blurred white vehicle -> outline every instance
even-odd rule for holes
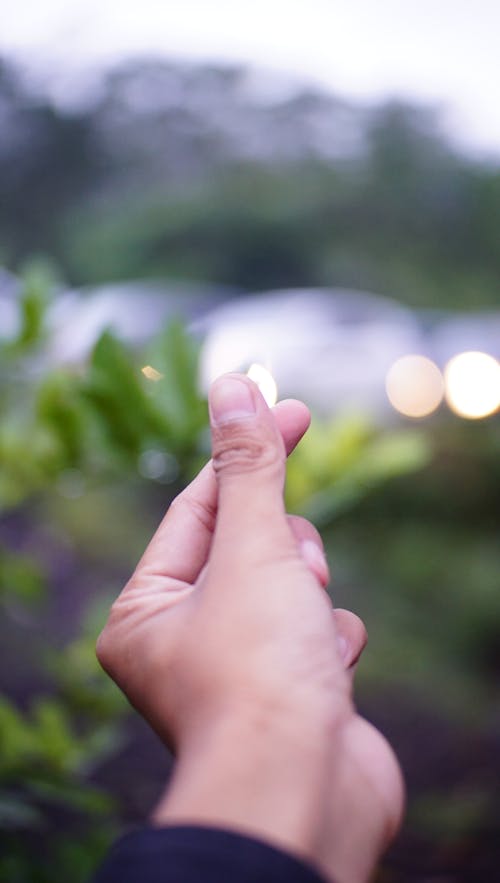
[[[341,409],[360,409],[384,421],[397,410],[408,416],[423,416],[437,408],[445,392],[444,369],[450,358],[470,349],[487,353],[497,359],[500,354],[500,312],[480,314],[418,313],[391,300],[365,292],[337,289],[297,289],[242,295],[223,288],[143,282],[133,282],[102,286],[96,289],[63,293],[50,307],[48,340],[42,360],[54,363],[82,363],[100,332],[108,328],[130,343],[141,345],[169,320],[180,316],[201,342],[200,386],[205,391],[213,378],[227,371],[246,371],[255,362],[270,372],[277,385],[279,397],[302,397],[313,409],[328,414]],[[0,339],[14,336],[18,323],[19,282],[12,276],[0,271]],[[422,389],[432,381],[429,407],[422,405]],[[497,381],[493,375],[492,412],[500,405],[500,388],[495,406]],[[419,360],[404,360],[409,355],[425,357]]]

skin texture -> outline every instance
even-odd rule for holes
[[[220,826],[252,834],[307,858],[336,883],[362,883],[370,877],[376,862],[398,828],[404,803],[400,769],[386,740],[355,713],[352,701],[352,673],[367,639],[362,622],[350,611],[334,611],[324,587],[330,578],[319,534],[307,521],[285,514],[283,496],[286,457],[309,427],[309,411],[300,402],[283,402],[271,412],[254,384],[243,375],[227,375],[214,383],[209,395],[213,459],[173,503],[130,580],[115,603],[97,646],[100,663],[178,757],[173,779],[153,816],[155,824],[195,823]]]

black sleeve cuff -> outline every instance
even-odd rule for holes
[[[225,830],[191,826],[178,826],[159,828],[144,828],[124,836],[114,845],[94,879],[93,883],[327,883],[324,879],[304,861],[262,841]]]

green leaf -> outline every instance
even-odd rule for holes
[[[5,549],[0,546],[0,597],[6,600],[13,599],[28,604],[38,603],[43,598],[45,587],[45,581],[40,564],[34,560],[31,560],[24,555],[17,555]]]
[[[42,814],[35,806],[30,803],[28,799],[17,794],[4,790],[0,790],[0,829],[6,830],[13,829],[37,829],[43,827],[44,823],[44,819]]]
[[[64,781],[46,780],[42,778],[32,779],[27,778],[30,792],[37,800],[52,804],[58,804],[79,811],[96,815],[107,815],[114,809],[114,801],[102,790],[93,786],[75,781],[68,780]]]
[[[21,275],[22,287],[20,297],[21,326],[17,339],[6,348],[13,353],[22,353],[36,346],[42,342],[45,334],[45,324],[47,309],[53,298],[57,283],[57,275],[51,262],[45,259],[39,258],[30,261],[24,268]]]
[[[287,503],[293,510],[297,510],[318,525],[324,525],[357,503],[374,487],[392,478],[420,469],[430,460],[431,452],[429,444],[422,433],[407,431],[378,435],[364,418],[350,415],[325,426],[317,422],[312,433],[308,433],[298,449],[290,459],[289,463],[287,485]]]
[[[38,747],[36,735],[29,723],[6,696],[0,696],[0,772],[6,774],[37,757],[38,753]]]
[[[38,392],[36,406],[36,417],[58,438],[63,462],[59,466],[77,464],[81,458],[83,450],[86,427],[85,423],[86,411],[83,400],[79,393],[77,378],[66,372],[61,371],[51,373],[42,383]]]
[[[74,768],[78,753],[78,742],[71,725],[67,711],[61,704],[54,699],[45,698],[38,700],[33,709],[33,725],[36,736],[38,750],[45,763],[58,770],[69,770]]]
[[[136,459],[145,444],[145,440],[168,432],[168,428],[155,409],[144,388],[139,370],[125,347],[110,332],[105,332],[99,339],[93,351],[89,372],[83,386],[83,393],[92,405],[111,444],[120,453]]]
[[[200,432],[207,423],[207,410],[206,403],[200,393],[198,373],[199,345],[186,331],[181,322],[172,321],[153,342],[147,351],[146,356],[150,361],[151,366],[157,373],[157,380],[146,380],[149,395],[161,414],[169,430],[169,439],[175,452],[182,456],[195,447]]]

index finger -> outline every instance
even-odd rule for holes
[[[160,589],[173,591],[196,581],[208,558],[217,516],[217,480],[210,460],[191,483],[175,498],[137,566],[133,581],[136,587],[138,580],[150,584],[152,580],[160,580]],[[287,455],[291,453],[310,426],[310,411],[301,401],[290,399],[278,403],[273,410],[277,426],[283,439]]]

